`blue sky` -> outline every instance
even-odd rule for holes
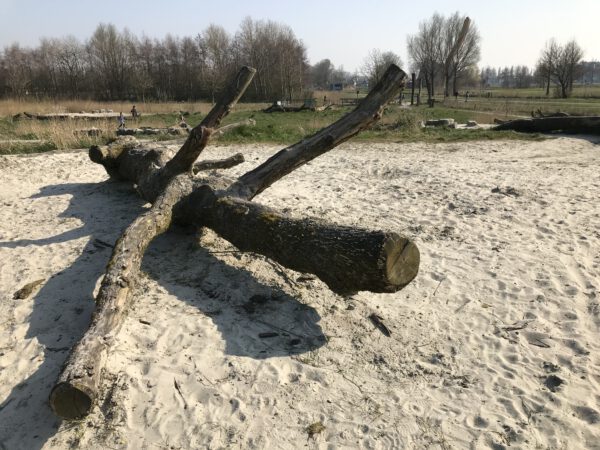
[[[195,35],[212,23],[221,25],[233,34],[244,17],[250,16],[254,19],[271,19],[289,25],[306,46],[311,64],[328,57],[337,66],[343,65],[348,72],[359,68],[369,49],[377,48],[397,52],[407,63],[406,36],[415,32],[420,21],[429,17],[436,11],[447,14],[457,11],[469,15],[478,27],[482,37],[482,57],[480,66],[533,65],[546,41],[553,36],[561,42],[575,38],[584,50],[586,59],[600,59],[600,0],[551,0],[451,1],[427,0],[419,2],[395,0],[347,1],[306,0],[290,2],[282,0],[210,1],[98,0],[0,0],[0,49],[14,42],[27,46],[36,46],[40,37],[60,37],[71,34],[83,40],[89,37],[99,22],[113,23],[120,29],[126,27],[135,34],[161,37],[169,33],[180,36]]]

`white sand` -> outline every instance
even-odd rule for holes
[[[335,295],[320,281],[305,278],[259,256],[234,253],[211,254],[233,248],[210,232],[199,238],[184,229],[168,233],[151,246],[143,263],[144,278],[106,367],[101,401],[85,421],[60,424],[45,401],[71,345],[84,333],[93,307],[92,298],[111,252],[101,242],[111,243],[143,207],[127,185],[109,183],[102,168],[90,162],[84,152],[0,158],[0,449],[77,448],[183,449],[192,448],[473,448],[600,448],[600,146],[583,139],[561,138],[540,142],[481,142],[450,144],[347,144],[293,173],[256,199],[299,216],[321,216],[333,222],[403,232],[416,240],[422,255],[420,274],[410,286],[395,294],[360,293],[348,300]],[[240,174],[270,155],[276,147],[247,146],[240,148],[217,147],[207,151],[206,158],[225,157],[240,149],[248,162],[229,171]],[[39,279],[47,280],[28,300],[14,300],[12,294],[27,283]],[[366,319],[372,311],[380,315],[393,333],[388,339]],[[310,438],[305,427],[320,421],[326,429]],[[278,337],[258,338],[262,332],[278,332]],[[255,294],[262,302],[248,303]]]

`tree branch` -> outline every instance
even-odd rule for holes
[[[248,118],[248,119],[241,121],[222,126],[215,130],[213,134],[213,139],[221,137],[223,135],[243,126],[255,126],[256,122],[253,118]]]
[[[73,349],[50,396],[50,405],[57,415],[66,419],[78,418],[87,415],[97,396],[101,372],[105,363],[108,349],[119,330],[126,315],[127,308],[132,298],[133,291],[145,250],[154,238],[168,229],[172,220],[174,204],[180,199],[180,178],[175,177],[149,211],[139,216],[124,232],[116,243],[98,294],[95,301],[96,305],[92,318],[91,326]]]
[[[222,97],[202,121],[199,125],[192,129],[186,141],[176,155],[167,164],[164,168],[164,173],[169,177],[191,170],[191,167],[207,144],[210,134],[214,128],[218,127],[222,119],[227,116],[249,85],[257,69],[243,66],[228,86]]]
[[[198,173],[198,172],[203,171],[218,169],[224,169],[236,166],[244,162],[245,159],[242,153],[236,153],[236,154],[228,158],[220,160],[208,160],[200,161],[195,163],[192,170],[194,175]]]
[[[391,65],[377,84],[365,99],[358,105],[356,109],[336,122],[312,136],[279,152],[258,167],[242,176],[228,189],[227,194],[234,197],[238,197],[250,200],[278,180],[294,170],[335,147],[368,127],[381,117],[384,106],[398,94],[404,83],[406,75],[402,70],[395,65]]]

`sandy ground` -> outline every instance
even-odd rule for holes
[[[102,168],[91,163],[84,152],[0,158],[0,449],[78,448],[95,449],[297,448],[568,449],[600,447],[600,146],[586,139],[560,138],[539,142],[478,142],[451,144],[347,144],[309,164],[268,189],[257,200],[297,216],[314,215],[342,224],[397,231],[414,238],[422,253],[420,274],[406,289],[394,294],[361,293],[346,299],[333,294],[320,280],[288,270],[258,255],[241,254],[215,235],[177,228],[157,240],[146,254],[136,300],[112,350],[104,376],[101,400],[88,418],[79,422],[59,422],[47,406],[47,396],[70,349],[86,328],[93,306],[93,297],[114,242],[124,227],[145,207],[127,185],[109,182]],[[205,153],[211,159],[242,151],[248,162],[228,171],[239,175],[270,155],[275,147],[214,147]],[[29,282],[44,280],[28,299],[13,299],[14,292]],[[375,311],[392,332],[387,338],[367,318]]]

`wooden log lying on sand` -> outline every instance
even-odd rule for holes
[[[164,128],[145,127],[135,128],[121,128],[117,130],[117,136],[158,135],[186,136],[191,129],[190,127],[183,125]],[[254,119],[250,118],[245,120],[225,125],[219,128],[212,133],[212,139],[218,138],[225,134],[233,131],[244,126],[255,126],[256,122]]]
[[[132,137],[108,147],[92,147],[89,154],[92,161],[103,165],[110,176],[133,183],[142,197],[154,205],[134,221],[117,241],[97,298],[91,326],[72,351],[50,395],[50,404],[57,415],[67,419],[80,418],[88,413],[97,399],[101,375],[108,350],[123,322],[139,272],[144,251],[152,240],[175,222],[211,228],[242,250],[260,253],[290,268],[316,274],[334,291],[345,294],[362,290],[378,292],[394,292],[406,286],[417,275],[419,264],[419,251],[413,242],[394,233],[339,226],[312,219],[297,219],[250,201],[255,196],[292,171],[330,150],[369,126],[381,117],[384,106],[397,95],[405,80],[404,71],[392,65],[371,92],[354,111],[314,135],[278,152],[261,165],[235,180],[201,171],[192,174],[193,169],[206,170],[215,164],[196,163],[196,159],[205,147],[214,129],[242,95],[254,75],[254,69],[243,68],[225,92],[224,97],[198,126],[194,128],[180,150],[175,154],[167,149],[142,146]],[[237,159],[223,164],[236,164]]]
[[[521,119],[514,120],[502,123],[492,129],[499,131],[510,130],[527,133],[562,132],[567,133],[596,134],[600,134],[600,116],[566,116],[561,117],[549,117]]]
[[[106,120],[115,119],[119,117],[119,113],[112,112],[92,113],[57,113],[39,114],[24,112],[24,116],[29,119],[38,120],[70,120],[74,119],[95,120]],[[12,117],[18,119],[23,117],[20,115]]]

